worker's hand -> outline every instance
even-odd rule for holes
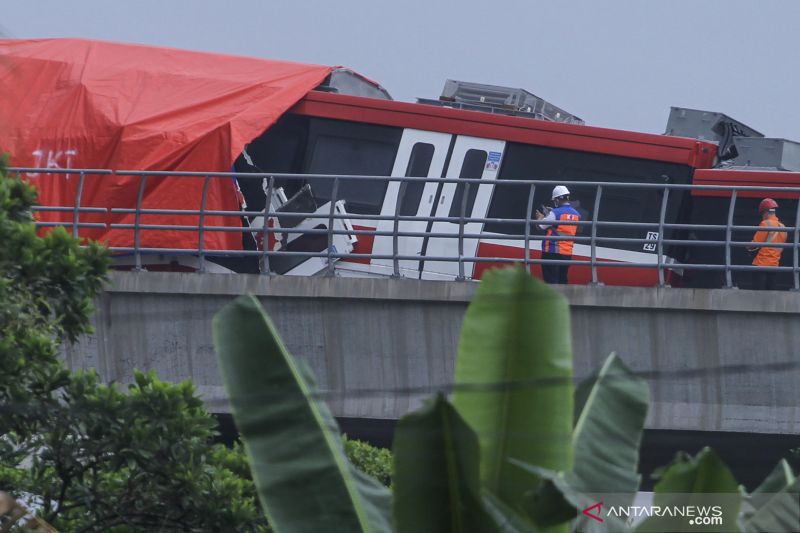
[[[544,214],[538,210],[536,210],[535,215],[536,220],[541,220],[543,217],[544,219]]]

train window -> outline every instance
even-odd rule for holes
[[[234,163],[234,171],[246,173],[265,172],[286,173],[302,173],[308,133],[308,117],[287,114],[282,117],[264,133],[249,143],[245,149],[250,161],[241,154]],[[261,179],[251,179],[239,178],[238,183],[250,211],[260,211],[266,206],[266,198]],[[287,179],[276,179],[275,186],[284,188],[287,195],[291,196],[302,187],[302,181]]]
[[[313,174],[327,174],[377,176],[390,176],[402,132],[401,128],[395,128],[321,119],[312,120],[309,144],[311,148],[307,165],[307,172]],[[348,212],[362,214],[379,214],[388,185],[387,181],[356,179],[340,179],[337,197],[346,201]],[[322,203],[331,199],[334,180],[325,178],[312,178],[308,180],[315,196]]]
[[[726,225],[730,203],[730,195],[714,197],[704,196],[692,196],[693,205],[690,223],[702,225]],[[739,196],[736,201],[733,216],[733,226],[755,226],[759,224],[758,205],[762,197],[749,197]],[[686,263],[705,264],[723,264],[725,260],[725,248],[721,246],[690,246]],[[724,284],[725,279],[724,272],[687,269],[692,287],[717,288]],[[778,199],[778,216],[785,225],[792,227],[798,205],[795,201]],[[750,265],[754,257],[744,247],[735,246],[730,249],[732,265]],[[725,241],[725,230],[691,230],[691,239]],[[734,283],[741,288],[751,288],[752,276],[750,272],[740,271],[733,274]],[[749,230],[734,230],[731,235],[734,241],[751,241],[756,231]],[[791,273],[778,273],[778,288],[787,288],[791,286]],[[791,250],[785,249],[782,255],[780,265],[791,266],[792,262]],[[790,231],[787,236],[790,243],[794,237]]]
[[[510,182],[521,180],[543,180],[672,183],[689,183],[691,168],[685,165],[617,156],[509,143],[505,151],[504,160],[492,198],[488,214],[489,218],[516,219],[520,222],[494,222],[485,224],[485,232],[520,235],[524,233],[529,188],[525,186],[512,186]],[[657,221],[660,210],[661,194],[655,190],[606,187],[603,192],[599,212],[601,221],[637,221],[642,222]],[[571,185],[573,205],[577,204],[584,220],[591,220],[596,192],[595,186]],[[645,238],[640,232],[624,228],[606,228],[598,235],[613,237]],[[551,186],[536,186],[533,207],[534,212],[540,205],[550,205]],[[670,196],[666,221],[676,220],[683,195],[676,192]],[[615,244],[610,246],[642,251],[642,244]]]
[[[607,186],[603,191],[599,206],[598,221],[657,223],[659,219],[660,209],[661,192],[653,189],[612,188]],[[609,226],[599,226],[597,233],[598,237],[619,238],[646,238],[649,232],[656,231],[651,229]],[[655,249],[646,248],[644,243],[601,243],[599,245],[614,248],[627,249],[633,251],[655,251]]]
[[[470,149],[466,153],[458,179],[479,179],[482,177],[487,158],[487,154],[484,150]],[[451,217],[460,217],[464,191],[466,188],[466,184],[459,183],[456,188],[448,216]],[[471,215],[478,190],[478,184],[471,183],[467,195],[467,201],[465,213],[468,218]]]
[[[427,177],[429,172],[434,152],[434,145],[427,143],[416,143],[413,147],[405,174],[405,177]],[[400,186],[398,195],[401,198],[399,211],[399,215],[404,216],[414,216],[417,214],[425,185],[425,182],[402,182]]]

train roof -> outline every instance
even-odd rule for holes
[[[6,131],[0,140],[1,147],[13,154],[15,165],[36,166],[35,151],[75,152],[74,164],[85,167],[110,166],[114,168],[224,170],[245,146],[289,110],[301,114],[506,140],[514,142],[684,164],[696,168],[710,168],[715,160],[716,145],[705,141],[540,120],[313,90],[337,68],[165,48],[79,39],[42,39],[38,40],[0,40],[0,54],[11,67],[0,71],[0,85],[5,89],[0,111]],[[97,139],[119,139],[98,151]],[[203,141],[213,145],[213,149],[194,150]]]
[[[718,168],[714,169],[699,169],[694,172],[693,185],[706,185],[784,187],[791,187],[796,188],[800,187],[800,172],[791,172],[774,169],[744,169]],[[731,191],[693,190],[692,195],[697,196],[719,196],[730,197]],[[786,192],[770,191],[769,195],[776,198],[785,198],[797,199],[800,195],[796,192]],[[741,191],[736,194],[742,197],[765,197],[765,191]]]
[[[315,91],[311,91],[290,110],[296,114],[466,135],[558,148],[685,164],[694,168],[711,168],[716,155],[716,144],[693,139],[539,120],[422,104],[383,100]]]

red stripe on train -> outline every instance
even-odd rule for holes
[[[361,234],[357,235],[358,240],[354,245],[353,254],[371,254],[373,251],[373,246],[375,235]],[[366,264],[370,264],[370,258],[347,258],[346,261],[348,262]],[[353,229],[358,231],[363,230],[372,231],[376,231],[376,227],[370,227],[355,225],[353,225]]]
[[[601,267],[597,268],[599,282],[608,285],[639,286],[656,286],[658,282],[657,270],[653,268],[629,267]],[[480,242],[477,253],[477,257],[496,257],[520,259],[524,259],[524,252],[522,248],[511,246]],[[591,280],[591,269],[587,266],[574,266],[569,269],[568,279],[570,284],[588,284]],[[485,271],[494,268],[508,267],[508,263],[488,262],[478,262],[475,267],[474,278],[479,280]],[[541,265],[530,265],[530,271],[534,276],[542,278]],[[541,257],[541,250],[530,250],[530,259],[537,259]],[[574,260],[587,260],[590,258],[575,255]],[[669,281],[670,272],[666,272],[667,282]],[[620,261],[603,260],[609,262],[619,263]]]

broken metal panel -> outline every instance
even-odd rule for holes
[[[722,113],[678,107],[671,107],[665,135],[694,138],[719,143],[723,138],[724,132],[720,124],[727,123],[731,125],[733,136],[738,137],[763,137],[764,135],[749,126]]]
[[[270,201],[271,211],[275,214],[269,218],[267,226],[273,230],[269,235],[266,246],[272,251],[324,253],[328,251],[328,234],[321,232],[327,230],[330,219],[331,202],[318,206],[310,185],[306,184],[297,193],[287,200],[282,188],[273,189]],[[270,272],[283,275],[314,275],[329,266],[327,257],[308,257],[288,255],[270,256],[269,265]],[[351,253],[357,240],[349,219],[333,218],[333,230],[346,233],[332,235],[331,253],[337,254]],[[264,215],[254,218],[250,225],[259,249],[264,250]],[[334,206],[334,215],[339,216],[346,216],[345,201],[340,199]],[[315,230],[315,233],[305,233],[308,229]],[[340,258],[332,258],[331,262],[338,262]],[[263,271],[264,267],[263,262],[259,267]]]
[[[284,233],[286,237],[276,244],[275,251],[323,253],[328,252],[328,235],[324,233],[303,233],[309,229],[326,231],[328,227],[331,203],[327,202],[306,218],[291,228],[291,232]],[[307,276],[317,274],[328,267],[328,257],[279,256],[270,257],[270,270],[277,274]],[[334,234],[332,237],[331,254],[348,254],[352,252],[357,239],[356,235],[350,234]],[[353,228],[349,220],[336,217],[333,221],[333,230],[337,232],[352,232]],[[341,200],[334,204],[334,214],[338,216],[346,215],[345,202]],[[338,262],[341,258],[331,258],[332,263]]]
[[[322,91],[348,95],[382,99],[387,100],[392,100],[392,98],[386,89],[379,84],[349,69],[339,67],[333,70],[331,73],[316,89]]]

